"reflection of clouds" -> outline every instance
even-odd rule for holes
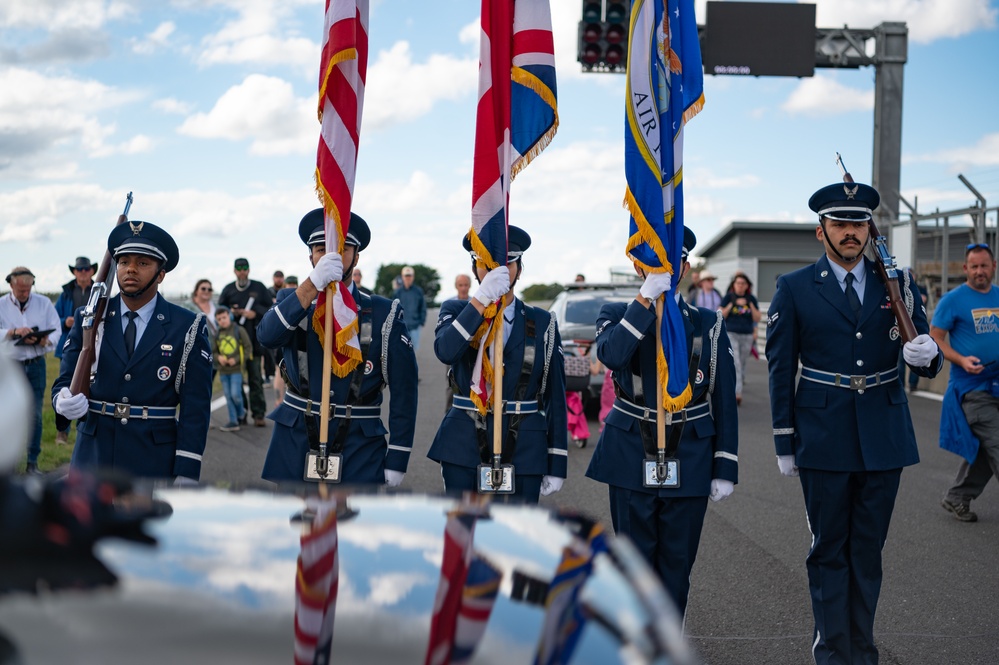
[[[520,537],[512,538],[508,535],[509,542],[515,542],[533,546],[555,556],[560,556],[563,547],[568,543],[571,538],[563,524],[555,520],[549,511],[539,508],[530,508],[494,507],[491,514],[494,522],[502,525]]]
[[[424,550],[442,547],[441,541],[443,532],[442,526],[439,534],[429,530],[418,530],[394,524],[366,524],[354,530],[352,523],[339,528],[339,536],[342,541],[364,550],[374,552],[387,545],[394,546],[404,550]]]
[[[387,606],[395,604],[407,596],[411,589],[418,585],[430,584],[436,581],[423,574],[401,572],[369,577],[369,584],[371,591],[369,599],[372,603],[381,606]]]

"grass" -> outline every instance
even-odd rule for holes
[[[38,467],[41,472],[48,472],[54,470],[70,462],[76,438],[76,420],[72,424],[69,431],[68,445],[58,446],[55,442],[56,431],[55,420],[56,415],[51,403],[51,387],[58,377],[60,365],[60,359],[55,358],[51,352],[46,355],[46,386],[43,396],[41,452],[38,461]],[[213,386],[213,395],[219,395],[221,391],[221,386],[217,376]],[[20,472],[25,469],[26,455],[19,467]]]

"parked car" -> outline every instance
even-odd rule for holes
[[[338,490],[325,499],[296,493],[157,486],[134,494],[123,484],[74,476],[61,480],[0,476],[0,665],[47,663],[251,663],[312,662],[310,636],[332,633],[330,663],[423,663],[427,649],[474,648],[473,663],[524,663],[578,635],[572,658],[556,662],[687,664],[696,660],[682,636],[680,618],[653,572],[632,545],[583,517],[520,504],[483,504],[479,497],[454,498]]]
[[[578,282],[566,284],[564,290],[556,296],[548,309],[557,319],[565,355],[590,356],[596,352],[593,346],[596,330],[596,319],[603,305],[612,302],[630,302],[637,294],[642,282],[637,281],[622,283],[596,283]],[[604,377],[602,372],[594,376],[588,381],[584,395],[584,401],[588,411],[597,410]]]

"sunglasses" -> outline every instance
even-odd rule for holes
[[[248,264],[246,265],[238,265],[234,266],[235,270],[246,270],[250,269]]]
[[[966,251],[977,249],[983,249],[990,250],[989,244],[984,243],[973,243],[966,245]]]
[[[213,288],[211,287],[201,286],[200,288],[199,286],[199,291],[202,291],[213,292]]]

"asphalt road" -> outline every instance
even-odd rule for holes
[[[694,571],[685,632],[706,663],[719,665],[811,663],[812,622],[804,561],[810,542],[799,481],[778,475],[772,442],[765,361],[750,361],[740,418],[740,481],[733,496],[720,504],[710,504]],[[885,578],[875,627],[882,663],[892,665],[999,664],[999,495],[993,483],[973,506],[979,517],[978,523],[959,523],[939,506],[940,498],[953,479],[960,460],[937,447],[940,401],[918,394],[909,397],[922,462],[905,470],[884,555]],[[415,444],[402,491],[438,493],[443,489],[438,465],[425,457],[444,412],[445,370],[433,355],[431,327],[426,329],[417,355],[421,370],[420,395]],[[216,428],[226,421],[225,407],[214,412],[201,480],[240,488],[269,485],[258,479],[270,436],[271,422],[265,428],[245,427],[238,433],[222,433]],[[569,477],[561,493],[541,500],[543,505],[575,509],[609,523],[606,487],[583,477],[597,439],[598,423],[591,420],[592,439],[586,448],[569,447]],[[835,413],[829,413],[829,427],[837,427]]]

